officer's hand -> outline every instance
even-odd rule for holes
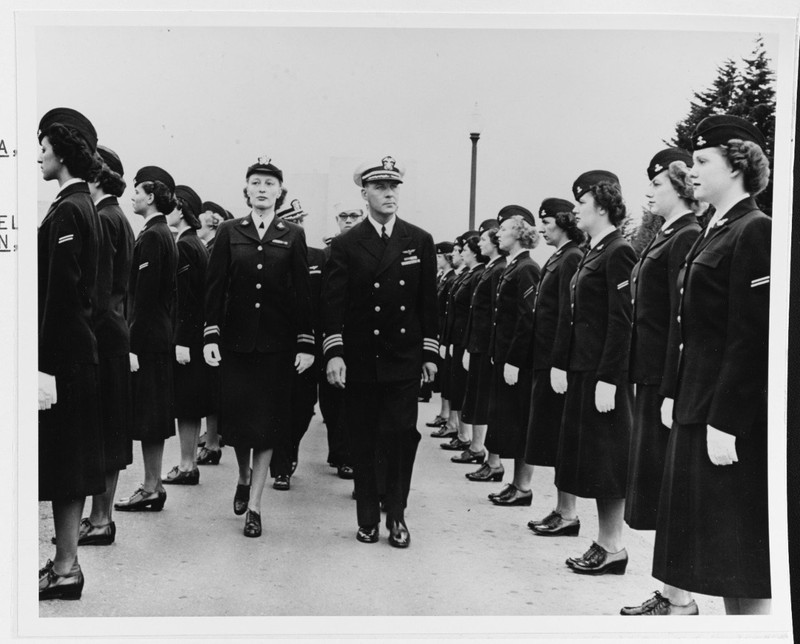
[[[446,358],[446,353],[447,347],[444,345],[440,345],[439,350],[439,354],[442,359]]]
[[[665,398],[662,403],[660,410],[661,416],[661,421],[663,425],[669,429],[672,425],[673,419],[673,415],[674,399],[670,398]]]
[[[604,413],[611,411],[615,408],[615,400],[616,386],[602,381],[598,381],[596,386],[595,397],[595,404],[598,411]]]
[[[314,361],[314,355],[312,354],[300,352],[301,353],[297,353],[295,361],[295,366],[298,374],[303,373],[307,369],[313,365]]]
[[[504,367],[503,373],[505,382],[510,386],[515,385],[518,381],[519,368],[513,365],[506,363]]]
[[[39,410],[45,410],[50,408],[57,403],[57,393],[56,380],[55,376],[42,372],[38,372],[38,388]]]
[[[176,360],[179,364],[184,365],[189,363],[191,358],[189,348],[184,346],[176,345],[175,349],[176,355]]]
[[[326,374],[328,382],[333,386],[341,389],[345,389],[346,379],[346,365],[342,357],[334,357],[328,361],[326,369]]]
[[[215,367],[219,366],[220,360],[221,362],[221,357],[218,344],[216,343],[209,343],[204,346],[203,353],[205,361],[209,366]]]
[[[437,372],[437,366],[432,362],[425,362],[422,367],[422,382],[425,383],[433,382],[434,379]]]
[[[551,387],[556,394],[565,394],[568,387],[566,371],[553,367],[550,372],[550,379]]]
[[[462,358],[462,365],[464,369],[464,370],[468,371],[469,369],[470,359],[470,355],[468,351],[465,351]]]
[[[131,373],[136,373],[139,369],[139,365],[138,356],[133,353],[129,354],[130,363],[130,367]]]
[[[735,436],[716,429],[709,425],[707,428],[707,450],[709,458],[713,464],[722,466],[729,465],[738,462],[738,458],[735,447]]]

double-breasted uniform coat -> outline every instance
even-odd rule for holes
[[[188,364],[182,365],[176,362],[173,368],[175,392],[174,414],[176,418],[198,419],[215,413],[210,367],[205,363],[203,355],[203,338],[206,276],[209,258],[207,249],[199,238],[195,229],[189,228],[179,233],[176,242],[178,253],[177,278],[177,316],[175,328],[174,345],[190,348],[190,360]]]
[[[492,323],[498,284],[506,266],[505,256],[498,255],[487,263],[478,277],[472,296],[465,332],[465,348],[470,354],[470,359],[465,396],[462,411],[462,420],[467,424],[487,425],[489,416],[489,407],[493,378],[493,373],[490,350]]]
[[[301,226],[273,217],[261,239],[252,214],[243,218],[225,221],[219,226],[209,263],[206,294],[206,311],[205,344],[218,344],[221,352],[220,372],[219,431],[232,446],[263,450],[274,447],[279,435],[290,433],[292,384],[295,372],[294,361],[297,353],[314,354],[314,338],[305,234]]]
[[[631,274],[632,326],[629,373],[631,382],[636,385],[634,415],[630,446],[625,515],[626,521],[631,528],[654,530],[669,431],[661,422],[660,408],[664,398],[659,392],[665,373],[675,368],[673,356],[678,354],[678,330],[677,317],[679,298],[678,274],[689,250],[700,233],[700,227],[694,214],[690,211],[659,231],[642,253]]]
[[[691,249],[679,280],[681,298],[677,318],[680,334],[679,359],[674,391],[664,390],[665,395],[674,394],[674,422],[669,439],[658,514],[653,575],[664,582],[694,592],[727,597],[767,598],[771,596],[768,535],[767,454],[767,397],[770,277],[771,219],[761,212],[750,196],[733,206],[707,235],[701,235]],[[734,435],[738,462],[724,467],[712,464],[707,454],[706,426]]]
[[[488,451],[503,458],[524,458],[527,435],[532,366],[529,360],[531,344],[533,340],[533,304],[540,277],[540,266],[530,257],[529,250],[524,249],[509,259],[498,283],[493,316],[490,343],[490,353],[493,363],[493,379],[486,444]],[[507,363],[519,368],[518,379],[516,385],[507,385],[504,376],[504,368]]]
[[[137,355],[140,369],[132,375],[134,415],[133,436],[134,440],[151,441],[161,440],[174,436],[174,386],[173,373],[174,353],[174,330],[176,311],[176,276],[178,252],[164,214],[156,214],[147,220],[135,242],[129,284],[128,300],[131,352]]]
[[[449,356],[451,344],[453,348],[450,359],[449,396],[451,411],[462,411],[467,382],[467,371],[463,367],[463,356],[465,349],[465,334],[473,291],[484,268],[484,264],[477,264],[470,269],[465,268],[453,282],[448,299],[448,310],[445,322],[446,328],[442,334]]]
[[[323,287],[323,322],[325,333],[323,344],[326,363],[333,357],[343,357],[346,367],[345,406],[351,438],[359,526],[377,525],[380,520],[375,462],[376,453],[382,453],[386,460],[386,502],[388,518],[402,519],[407,500],[415,455],[420,436],[417,430],[417,400],[423,363],[436,361],[438,357],[435,248],[430,233],[396,217],[391,235],[385,243],[367,218],[345,234],[333,239]]]
[[[103,231],[103,238],[100,250],[97,281],[98,297],[98,314],[96,318],[96,336],[98,345],[99,365],[100,407],[104,439],[104,451],[106,470],[111,472],[123,469],[132,462],[132,412],[130,358],[130,338],[127,317],[127,303],[128,285],[133,257],[134,237],[132,229],[115,196],[107,194],[97,202],[96,207]]]
[[[550,256],[544,266],[533,306],[533,339],[530,359],[533,369],[533,375],[525,459],[529,465],[556,466],[559,439],[565,396],[554,392],[550,380],[550,370],[554,367],[567,371],[571,327],[570,288],[571,280],[583,256],[583,252],[574,241],[568,241]]]
[[[633,393],[628,374],[632,306],[629,286],[631,271],[636,262],[636,253],[618,230],[613,230],[585,255],[572,279],[571,286],[571,329],[568,374],[568,384],[560,434],[556,483],[559,490],[587,498],[625,498],[627,466],[632,417]],[[595,394],[598,380],[616,386],[615,409],[601,414],[596,408]]]
[[[57,401],[49,410],[39,410],[39,500],[69,500],[100,493],[105,490],[105,465],[98,399],[98,352],[94,324],[97,302],[97,276],[102,227],[86,182],[77,180],[63,186],[38,229],[38,371],[55,376]]]

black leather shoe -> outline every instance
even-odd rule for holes
[[[290,490],[290,475],[278,475],[275,479],[273,485],[273,489],[285,491]]]
[[[445,450],[456,451],[462,451],[470,447],[471,441],[460,440],[456,435],[449,443],[440,444],[440,448]]]
[[[454,463],[471,464],[482,464],[485,459],[485,451],[475,452],[468,448],[459,455],[451,457],[450,461]]]
[[[406,525],[403,521],[387,521],[387,527],[389,531],[389,535],[388,540],[390,545],[397,548],[407,548],[410,544],[410,535]]]
[[[114,520],[104,525],[93,525],[88,518],[84,518],[81,522],[78,544],[80,546],[88,545],[103,546],[114,544],[116,528]]]
[[[74,569],[67,575],[59,575],[53,571],[52,562],[48,562],[49,568],[47,564],[40,572],[39,585],[39,600],[61,599],[64,600],[76,600],[80,599],[84,583],[84,577],[79,565],[76,564]]]
[[[165,503],[167,496],[165,491],[146,492],[143,487],[139,487],[129,498],[122,499],[114,504],[114,509],[121,511],[161,511]]]
[[[261,519],[260,514],[248,508],[243,532],[244,536],[253,538],[260,537],[262,533]]]
[[[218,465],[221,459],[221,449],[215,450],[208,449],[207,447],[203,446],[198,449],[197,460],[198,465]]]
[[[471,481],[482,482],[497,482],[502,481],[504,474],[504,469],[502,465],[496,469],[491,467],[485,462],[477,471],[465,474],[466,478]]]
[[[487,495],[489,500],[493,500],[499,498],[508,496],[514,493],[517,488],[512,484],[506,484],[501,490],[500,492],[491,493]]]
[[[236,490],[233,502],[233,507],[235,515],[241,515],[245,513],[247,509],[247,505],[249,501],[250,489],[250,485],[237,484]]]
[[[363,543],[376,543],[379,539],[379,529],[378,525],[373,525],[371,526],[359,526],[356,536],[357,540]]]
[[[650,616],[673,615],[699,615],[699,610],[697,604],[693,598],[688,604],[682,605],[673,604],[667,597],[665,597],[656,589],[654,596],[645,601],[641,605],[630,607],[624,607],[620,610],[620,614],[626,616]]]
[[[560,513],[553,511],[541,522],[529,522],[528,527],[536,534],[540,536],[578,536],[580,529],[580,522],[577,516],[573,519],[565,520]]]
[[[446,423],[441,426],[439,430],[431,433],[430,436],[436,438],[447,438],[456,437],[458,433],[458,429],[450,428]]]
[[[588,552],[581,558],[576,560],[568,559],[567,564],[575,573],[589,575],[615,574],[620,575],[624,574],[628,563],[628,556],[627,552],[624,548],[616,553],[610,553],[594,542]]]
[[[207,440],[207,434],[203,433],[198,440],[197,447],[205,447]],[[222,436],[219,436],[219,447],[221,448],[225,446],[224,440]]]
[[[437,416],[433,421],[425,423],[427,427],[441,427],[447,424],[447,419],[440,417],[442,416]]]
[[[347,480],[352,480],[354,477],[354,472],[351,466],[347,465],[341,465],[337,467],[337,474],[339,478]]]
[[[178,466],[174,466],[162,480],[163,484],[186,485],[195,485],[199,484],[199,469],[196,468],[189,471],[181,471]]]
[[[532,502],[532,490],[522,491],[516,488],[507,495],[502,495],[492,498],[491,501],[494,505],[507,507],[514,506],[530,506]]]

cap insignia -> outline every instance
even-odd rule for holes
[[[654,167],[654,171],[659,173],[663,170],[663,166],[660,164],[656,164]]]
[[[391,171],[395,170],[395,166],[396,162],[394,158],[390,156],[382,158],[382,163],[383,169]]]
[[[259,156],[257,160],[258,164],[265,165],[269,165],[271,161],[271,158],[267,156]]]
[[[702,136],[698,136],[696,139],[696,144],[701,146],[706,144],[706,141]]]

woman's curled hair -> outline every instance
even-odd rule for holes
[[[556,213],[554,219],[556,226],[565,231],[569,240],[579,245],[583,243],[586,239],[586,234],[577,225],[574,212],[570,211]]]
[[[464,247],[469,248],[473,253],[476,257],[477,263],[484,263],[488,262],[488,258],[481,253],[479,245],[480,239],[480,235],[472,235],[464,239]]]
[[[615,183],[607,181],[602,181],[592,186],[591,190],[596,204],[607,212],[610,223],[618,227],[624,220],[626,216],[626,208],[619,185]]]
[[[67,169],[72,176],[88,181],[101,166],[101,162],[91,150],[87,142],[73,129],[55,122],[40,134],[39,141],[47,137],[55,155],[62,160]]]
[[[526,249],[533,249],[538,245],[539,237],[537,230],[523,219],[521,215],[514,215],[509,219],[513,224],[512,228],[521,246]]]
[[[769,161],[759,144],[749,141],[743,141],[739,139],[730,139],[727,144],[719,146],[733,169],[741,171],[744,179],[744,189],[753,196],[762,192],[768,186],[770,174]]]
[[[177,202],[173,192],[161,181],[145,181],[140,184],[146,193],[154,195],[154,204],[158,212],[166,215],[172,212],[177,206]]]
[[[97,183],[99,188],[105,193],[117,197],[121,197],[125,190],[127,185],[124,179],[117,173],[110,169],[107,165],[103,163],[100,168],[96,171],[90,179],[90,181]]]
[[[678,195],[689,207],[694,212],[698,212],[701,208],[699,201],[694,196],[694,188],[689,176],[690,168],[682,161],[672,161],[667,170],[667,175],[673,187]]]

